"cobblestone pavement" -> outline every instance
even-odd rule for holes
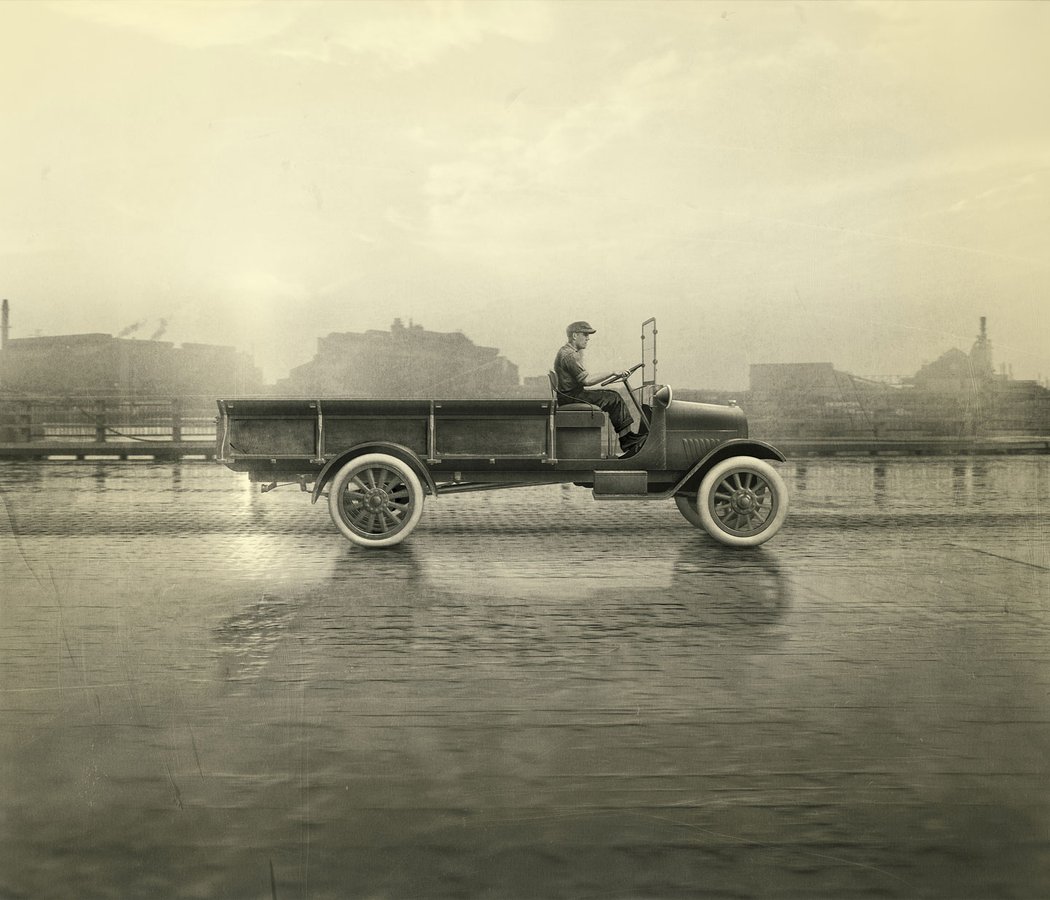
[[[293,487],[261,495],[242,477],[215,465],[8,464],[0,471],[0,897],[573,897],[1044,897],[1050,895],[1050,458],[1010,459],[805,461],[784,467],[793,507],[782,533],[756,551],[729,551],[685,523],[671,503],[595,503],[586,490],[554,486],[429,500],[420,526],[402,547],[362,551],[339,537],[323,509]]]

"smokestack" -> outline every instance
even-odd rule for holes
[[[2,313],[0,313],[0,349],[5,348],[8,342],[9,332],[9,301],[5,298],[2,302]]]
[[[982,341],[986,340],[987,335],[986,332],[986,317],[981,315],[980,320],[980,338]]]

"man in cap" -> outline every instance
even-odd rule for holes
[[[631,432],[632,418],[624,399],[614,390],[587,390],[591,386],[614,377],[627,378],[627,371],[590,375],[582,361],[582,352],[587,346],[590,335],[597,332],[587,321],[576,321],[566,327],[568,342],[558,350],[554,363],[554,369],[557,379],[558,404],[577,402],[588,403],[598,407],[608,414],[611,422],[618,435],[621,450],[628,453],[636,449],[640,440],[639,436]]]

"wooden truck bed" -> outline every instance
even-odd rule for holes
[[[431,465],[448,460],[486,459],[552,462],[559,458],[602,459],[609,455],[605,415],[598,409],[555,409],[552,400],[461,400],[244,399],[219,401],[218,456],[231,468],[250,471],[253,462],[290,471],[307,472],[349,448],[367,442],[387,442],[407,448]]]

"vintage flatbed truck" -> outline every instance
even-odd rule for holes
[[[590,489],[597,500],[673,499],[685,519],[727,546],[752,547],[768,541],[780,529],[789,508],[784,482],[770,462],[786,460],[771,444],[749,438],[746,417],[738,406],[676,401],[669,386],[656,384],[656,320],[648,318],[642,328],[642,359],[646,358],[647,328],[651,327],[650,364],[638,363],[623,379],[643,444],[633,455],[616,456],[616,440],[606,416],[598,408],[560,397],[551,372],[551,395],[545,399],[227,399],[218,401],[217,459],[270,491],[285,481],[311,494],[312,503],[326,495],[332,520],[347,540],[364,547],[388,547],[402,542],[418,524],[427,497],[528,485],[567,483]],[[628,377],[642,368],[642,386],[631,390]]]

